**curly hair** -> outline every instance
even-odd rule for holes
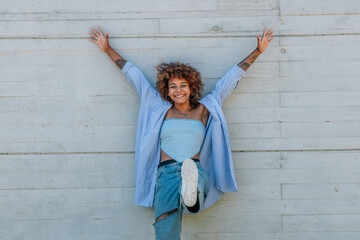
[[[202,95],[203,85],[200,72],[199,72],[194,68],[187,64],[183,64],[178,62],[173,62],[169,63],[163,63],[157,66],[156,65],[157,72],[158,70],[156,86],[162,98],[167,101],[173,104],[173,100],[168,96],[169,88],[169,81],[173,78],[184,78],[189,83],[190,91],[190,98],[189,96],[190,105],[193,109],[199,105],[198,101],[199,101]]]

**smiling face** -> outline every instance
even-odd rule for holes
[[[191,93],[189,84],[187,80],[183,78],[172,78],[169,82],[168,88],[169,88],[168,96],[173,100],[174,104],[182,104],[186,103],[190,104],[189,98]]]

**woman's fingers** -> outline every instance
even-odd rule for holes
[[[99,32],[103,37],[103,32],[101,30],[99,26],[98,27]]]
[[[90,35],[96,39],[96,36],[90,32],[89,31],[89,35]]]
[[[91,29],[97,37],[98,34],[99,35],[97,31],[92,28]]]
[[[98,25],[99,32],[101,33],[99,33],[95,30],[92,28],[91,27],[92,32],[89,32],[89,35],[93,37],[96,41],[93,42],[96,42],[99,38],[104,37],[107,39],[108,33],[107,33],[106,37],[104,36],[102,31],[101,30],[99,26]]]
[[[267,38],[269,38],[272,34],[273,33],[272,28],[271,28],[266,35]]]
[[[90,38],[88,38],[90,41],[96,44],[97,44],[97,42]]]
[[[264,27],[262,39],[264,39],[266,32],[266,27]]]

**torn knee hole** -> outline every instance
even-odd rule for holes
[[[166,217],[170,214],[178,210],[176,209],[178,208],[174,209],[164,214],[163,214],[156,219],[156,221],[158,221],[165,218]]]

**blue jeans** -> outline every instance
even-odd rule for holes
[[[197,214],[202,208],[209,190],[209,180],[208,175],[205,170],[201,167],[200,162],[196,161],[196,164],[198,168],[198,202],[199,208],[193,212],[189,212],[195,210],[192,208],[188,209],[184,204],[181,194],[181,169],[182,163],[176,162],[162,166],[158,169],[155,190],[154,202],[155,212],[155,223],[153,224],[155,231],[155,235],[157,240],[169,239],[174,240],[180,239],[182,224],[182,217],[183,211],[190,214]],[[156,221],[158,217],[173,210],[176,210],[164,218]]]

